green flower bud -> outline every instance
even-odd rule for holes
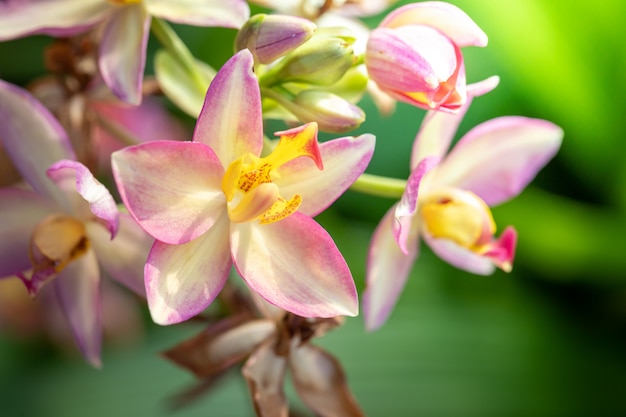
[[[352,46],[355,39],[352,35],[341,29],[333,29],[332,31],[326,30],[318,30],[311,39],[289,53],[273,68],[264,76],[267,85],[290,82],[299,82],[321,86],[329,86],[339,81],[350,68],[355,64],[356,60]]]
[[[269,64],[305,42],[311,38],[316,29],[316,25],[307,19],[291,16],[258,14],[251,17],[243,26],[238,33],[235,42],[235,50],[238,51],[246,48],[250,50],[255,58],[255,62],[263,64]]]
[[[365,113],[359,107],[340,97],[327,91],[311,90],[307,90],[300,93],[296,96],[291,104],[285,107],[298,118],[301,122],[317,122],[320,130],[332,133],[342,133],[351,131],[359,127],[361,123],[365,120]]]

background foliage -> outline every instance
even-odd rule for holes
[[[353,392],[369,416],[590,416],[626,414],[626,255],[626,155],[623,151],[626,101],[626,55],[623,26],[626,3],[616,0],[584,2],[525,0],[453,0],[485,30],[491,42],[486,49],[470,48],[465,51],[469,83],[497,73],[502,79],[499,88],[474,101],[459,133],[493,117],[512,114],[549,119],[565,129],[565,139],[559,155],[520,197],[493,210],[499,227],[514,223],[521,235],[514,272],[479,278],[453,269],[425,250],[389,323],[379,331],[368,335],[357,317],[319,342],[339,357],[346,369]],[[60,354],[42,341],[25,341],[6,333],[0,335],[0,414],[10,416],[202,416],[252,416],[244,381],[235,375],[191,406],[172,412],[166,399],[194,383],[190,375],[157,357],[157,353],[200,329],[193,324],[167,328],[156,327],[145,317],[145,335],[130,346],[105,346],[103,370],[92,370],[76,355]],[[348,193],[318,219],[326,226],[351,265],[358,287],[362,291],[367,242],[378,220],[393,201]],[[424,112],[401,104],[392,120],[378,115],[370,102],[364,101],[368,119],[358,131],[377,134],[377,150],[368,172],[403,178],[408,175],[408,152]],[[50,39],[38,37],[0,44],[0,78],[22,85],[43,71],[41,51]],[[176,27],[195,54],[217,66],[229,57],[233,31]]]

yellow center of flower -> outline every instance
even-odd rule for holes
[[[317,126],[314,122],[299,128],[284,132],[280,135],[280,141],[272,153],[265,157],[261,158],[248,153],[234,161],[229,165],[222,181],[222,188],[227,200],[229,217],[232,222],[239,223],[252,221],[257,219],[262,224],[271,223],[285,218],[297,211],[302,201],[301,195],[295,194],[289,199],[285,199],[280,195],[278,186],[272,180],[280,177],[277,169],[286,163],[300,157],[309,157],[314,161],[319,169],[323,168],[316,137]]]
[[[466,248],[478,253],[483,252],[485,245],[489,243],[496,230],[496,226],[489,208],[478,196],[471,192],[457,189],[445,189],[428,195],[420,206],[420,213],[428,231],[433,237],[449,239]]]
[[[43,219],[35,228],[30,243],[29,254],[33,267],[34,272],[49,270],[54,273],[58,273],[62,271],[67,264],[85,254],[90,245],[83,222],[72,217],[61,214],[53,214]]]

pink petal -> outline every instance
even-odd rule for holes
[[[100,265],[108,276],[145,298],[146,294],[144,279],[144,266],[154,241],[136,222],[128,213],[120,213],[120,226],[117,234],[113,240],[101,224],[94,222],[86,222],[86,227],[89,240],[98,258]]]
[[[294,385],[299,396],[308,407],[321,417],[333,417],[337,416],[348,417],[365,417],[348,387],[344,372],[339,362],[332,356],[323,350],[310,344],[303,344],[300,346],[292,349],[289,356],[289,367]]]
[[[474,192],[490,206],[501,203],[519,194],[535,176],[539,170],[553,158],[560,146],[563,134],[562,128],[544,120],[519,117],[500,117],[481,124],[470,131],[462,138],[438,168],[433,186],[449,185]]]
[[[240,51],[224,64],[213,80],[208,90],[202,110],[198,118],[193,138],[194,142],[201,142],[210,146],[217,155],[224,166],[228,166],[234,160],[247,153],[259,155],[263,145],[263,129],[260,92],[258,82],[253,70],[253,58],[249,50],[245,49]]]
[[[510,272],[512,268],[512,264],[515,256],[517,241],[517,232],[512,226],[508,226],[504,231],[499,238],[490,244],[490,248],[484,255],[490,258],[494,264],[506,272]]]
[[[282,220],[274,223],[260,225],[255,223],[233,224],[231,228],[231,246],[236,268],[251,289],[255,291],[269,302],[292,313],[306,317],[332,317],[340,315],[354,316],[358,314],[358,302],[356,290],[350,271],[343,257],[326,231],[311,218],[303,214],[297,212]]]
[[[408,179],[406,187],[401,199],[396,206],[395,211],[395,217],[393,225],[393,234],[400,248],[406,254],[410,253],[407,245],[413,245],[408,241],[414,228],[413,224],[416,220],[414,217],[417,210],[419,191],[420,185],[423,177],[439,163],[440,158],[436,156],[432,156],[424,159],[419,164],[411,173]]]
[[[102,21],[114,7],[106,1],[98,0],[81,0],[29,1],[21,0],[17,1],[0,2],[0,40],[12,39],[34,34],[46,34],[59,37],[68,37],[85,31]]]
[[[104,81],[120,99],[131,104],[138,105],[142,98],[142,86],[146,55],[146,50],[150,27],[151,18],[141,3],[140,4],[126,5],[114,13],[108,20],[105,27],[100,45],[99,66]]]
[[[273,181],[279,187],[281,195],[288,199],[297,194],[302,195],[302,203],[298,211],[310,216],[315,216],[324,210],[346,191],[349,186],[364,172],[373,154],[376,138],[368,133],[355,138],[347,137],[328,141],[320,144],[319,148],[324,169],[320,171],[311,158],[297,158],[280,167],[277,172],[280,176]]]
[[[456,44],[460,47],[467,46],[486,46],[488,42],[487,36],[466,13],[456,6],[445,2],[434,1],[424,2],[412,3],[396,9],[388,15],[381,23],[379,27],[385,27],[394,28],[406,25],[425,25],[430,26],[440,31],[448,37]]]
[[[383,218],[377,227],[371,241],[367,260],[366,287],[362,297],[365,326],[367,330],[372,331],[382,326],[388,318],[400,295],[419,252],[419,241],[416,229],[410,237],[407,254],[403,253],[397,243],[392,230],[392,225],[394,221],[395,207],[394,205]]]
[[[447,152],[459,126],[471,103],[472,98],[488,93],[498,85],[499,78],[494,76],[480,82],[472,84],[467,86],[467,101],[454,113],[450,113],[438,111],[429,111],[423,120],[414,142],[411,157],[411,169],[415,169],[421,160],[429,156],[434,156],[443,157]]]
[[[438,239],[434,238],[425,231],[422,234],[423,238],[435,254],[448,263],[458,268],[474,274],[483,275],[489,275],[493,273],[495,269],[494,264],[490,258],[477,253],[459,245],[454,241],[446,239]]]
[[[113,172],[121,197],[129,211],[142,227],[155,238],[166,243],[175,244],[187,242],[205,233],[226,209],[226,201],[221,185],[224,170],[212,150],[202,143],[165,141],[147,143],[126,148],[112,154],[112,164]]]
[[[156,240],[150,252],[144,271],[148,305],[153,321],[158,324],[167,325],[182,322],[200,313],[212,302],[222,289],[228,277],[232,264],[229,247],[228,232],[229,221],[225,213],[204,235],[181,245],[169,245]]]
[[[242,370],[243,375],[247,382],[256,413],[260,417],[288,417],[288,406],[283,387],[284,380],[287,363],[285,357],[277,355],[274,348],[275,340],[270,340],[263,344],[253,353],[244,366]]]
[[[119,225],[119,212],[116,204],[113,198],[105,186],[98,181],[91,173],[88,168],[79,162],[68,160],[62,160],[52,165],[47,172],[48,176],[58,185],[63,189],[71,188],[78,192],[89,205],[91,213],[104,221],[112,239],[117,232]]]
[[[29,255],[30,240],[35,226],[48,215],[60,209],[53,202],[31,191],[11,188],[0,189],[0,219],[2,219],[2,225],[0,233],[0,277],[6,277],[30,269],[32,265]]]
[[[0,80],[0,141],[25,180],[38,192],[53,199],[60,205],[69,209],[68,204],[63,194],[46,175],[46,169],[53,163],[62,159],[75,159],[67,134],[51,113],[27,91]]]
[[[191,371],[199,378],[206,378],[217,375],[250,355],[258,346],[276,333],[276,325],[273,321],[264,319],[252,320],[242,323],[234,317],[230,317],[221,321],[194,337],[164,352],[165,356],[177,364]]]
[[[96,367],[101,367],[100,351],[101,347],[102,331],[100,300],[100,273],[95,253],[89,249],[85,255],[70,263],[66,267],[52,283],[57,297],[72,330],[79,348],[86,360]]]
[[[378,84],[380,88],[389,93],[411,93],[432,91],[438,88],[439,84],[451,77],[457,66],[455,47],[447,38],[437,31],[425,26],[410,26],[394,29],[382,28],[376,29],[370,34],[365,59],[369,75]]]
[[[204,26],[215,26],[233,28],[239,29],[250,16],[250,11],[246,2],[242,0],[231,0],[227,1],[221,0],[144,0],[145,6],[151,15],[175,22],[189,25]]]

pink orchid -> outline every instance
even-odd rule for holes
[[[245,48],[227,62],[212,82],[197,122],[192,142],[161,141],[137,145],[114,153],[112,157],[113,172],[122,198],[131,214],[146,231],[157,239],[149,255],[145,270],[148,305],[154,321],[161,324],[177,323],[200,313],[212,302],[225,284],[233,263],[249,287],[271,303],[301,316],[327,317],[358,314],[356,291],[348,266],[328,233],[311,218],[329,206],[365,169],[372,155],[375,140],[372,135],[332,140],[317,146],[316,125],[311,124],[279,133],[281,140],[272,153],[264,157],[259,156],[263,147],[263,131],[260,93],[257,79],[253,72],[253,56]]]
[[[146,49],[152,17],[163,18],[177,23],[201,26],[215,26],[238,28],[249,18],[249,9],[245,1],[241,0],[222,1],[218,0],[21,0],[10,0],[0,3],[0,40],[12,39],[33,34],[44,34],[61,37],[75,35],[102,24],[99,65],[104,80],[118,97],[131,104],[139,104],[141,100],[141,88],[146,57]]]
[[[0,81],[0,140],[22,176],[34,191],[21,188],[0,188],[0,217],[4,226],[0,236],[0,277],[20,277],[33,296],[48,282],[63,309],[81,351],[87,360],[97,367],[100,363],[101,320],[100,313],[100,266],[112,277],[141,294],[142,257],[146,257],[149,239],[130,216],[120,214],[114,201],[106,188],[96,180],[86,167],[75,160],[66,133],[45,107],[22,89]]]
[[[426,116],[414,143],[411,160],[412,172],[401,200],[389,210],[376,229],[370,245],[363,305],[366,327],[372,331],[384,323],[396,302],[419,252],[420,235],[438,256],[458,268],[477,274],[489,275],[498,267],[506,271],[511,270],[516,243],[516,231],[511,227],[506,228],[498,239],[494,238],[495,226],[489,207],[505,202],[519,194],[559,149],[564,134],[559,127],[547,121],[520,117],[500,117],[481,124],[471,130],[446,154],[456,130],[471,100],[455,114],[431,111]],[[469,97],[483,94],[495,86],[492,78],[468,87]]]
[[[377,83],[380,89],[394,98],[418,107],[453,112],[466,102],[466,80],[462,54],[460,48],[466,46],[487,46],[487,36],[467,14],[454,5],[443,2],[421,2],[406,5],[395,10],[387,16],[371,34],[368,42],[365,61],[371,79]]]

